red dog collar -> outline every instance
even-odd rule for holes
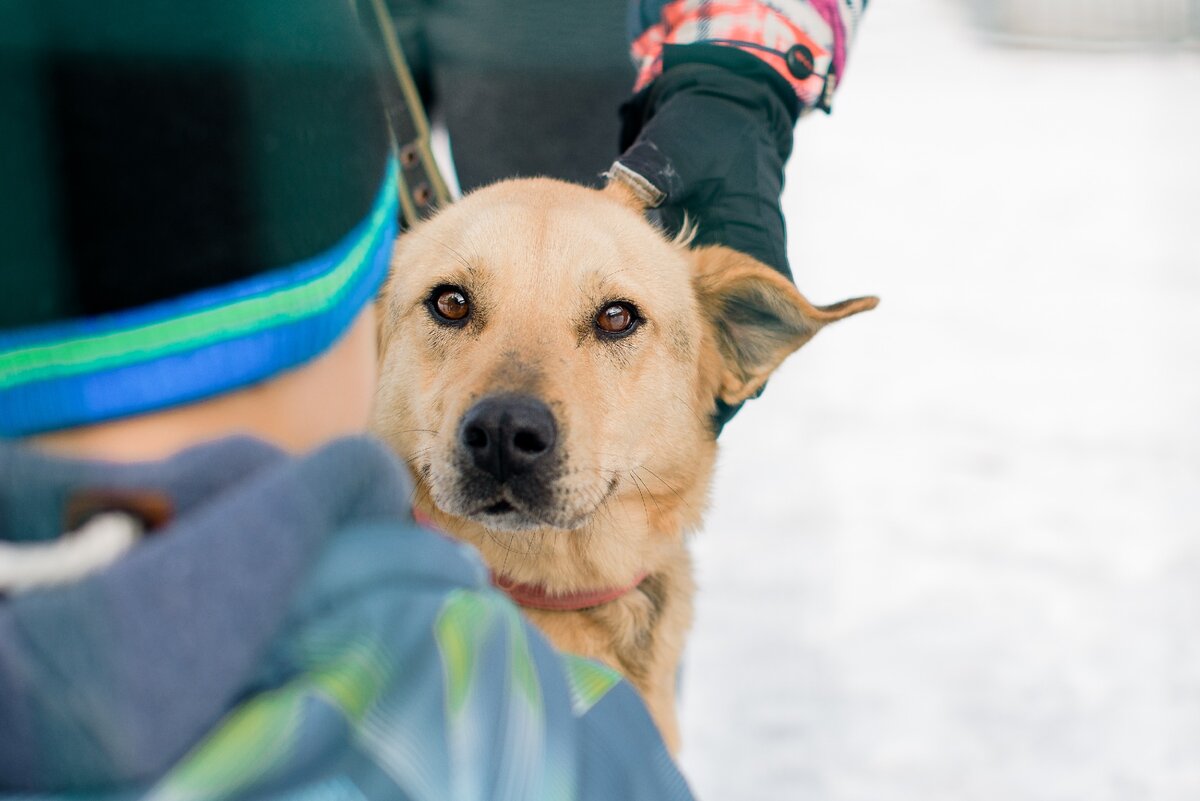
[[[631,584],[621,587],[601,588],[570,593],[560,593],[552,592],[542,585],[534,585],[515,582],[500,576],[492,575],[492,583],[511,597],[518,605],[528,608],[551,611],[578,611],[595,607],[617,599],[636,589],[647,576],[647,573],[640,573]]]
[[[491,578],[493,585],[505,592],[518,605],[528,608],[551,611],[578,611],[595,607],[617,599],[636,589],[649,574],[644,572],[637,576],[631,584],[621,587],[602,588],[571,593],[551,593],[545,586],[520,583],[492,573]],[[414,507],[412,513],[415,521],[422,526],[441,533],[428,515]]]

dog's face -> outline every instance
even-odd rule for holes
[[[568,585],[601,580],[609,569],[618,577],[659,536],[675,537],[698,520],[715,450],[712,415],[717,397],[734,404],[754,393],[781,360],[826,322],[874,305],[872,300],[853,301],[823,310],[809,306],[786,280],[749,258],[718,247],[694,251],[668,240],[615,192],[603,192],[545,179],[508,181],[471,194],[401,238],[380,307],[381,379],[373,425],[409,463],[419,487],[453,532],[477,544],[496,569],[514,550],[525,557],[505,568],[519,580],[542,581],[550,568]]]

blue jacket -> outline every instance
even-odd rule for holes
[[[113,565],[68,585],[0,597],[0,799],[86,797],[386,799],[685,799],[691,797],[635,692],[607,667],[554,652],[508,600],[491,588],[482,562],[469,548],[411,525],[407,508],[409,488],[397,463],[382,447],[367,439],[349,439],[297,460],[253,440],[230,440],[187,451],[163,463],[125,466],[63,461],[0,443],[0,544],[8,549],[61,536],[64,511],[78,492],[89,489],[152,491],[168,498],[175,511],[169,526],[139,542]]]

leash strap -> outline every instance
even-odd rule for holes
[[[384,0],[364,0],[370,8],[363,10],[359,2],[359,17],[385,62],[381,77],[385,108],[393,141],[397,151],[400,170],[398,185],[402,229],[407,229],[450,201],[446,183],[433,156],[430,143],[430,127],[417,87],[407,63]]]

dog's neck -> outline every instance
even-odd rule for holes
[[[545,585],[519,582],[491,570],[491,583],[507,594],[517,605],[530,609],[549,611],[581,611],[594,608],[614,601],[635,590],[648,577],[648,572],[641,572],[630,582],[622,586],[595,587],[571,592],[561,592],[548,589]],[[432,517],[418,507],[413,507],[413,517],[418,524],[436,531],[442,531]]]
[[[548,611],[581,611],[594,608],[617,600],[638,588],[649,574],[642,572],[627,586],[603,587],[567,593],[552,592],[543,585],[519,583],[493,573],[492,581],[495,586],[503,591],[516,603],[524,608]]]
[[[537,534],[531,535],[532,546],[525,553],[513,551],[502,539],[504,533],[490,532],[428,506],[421,512],[414,506],[414,516],[434,528],[483,547],[494,581],[522,606],[526,617],[561,651],[596,660],[623,674],[641,694],[670,748],[678,748],[678,728],[674,711],[675,681],[684,634],[690,626],[693,583],[690,558],[684,542],[684,531],[696,526],[697,519],[686,515],[664,516],[650,501],[645,508],[645,531],[637,527]],[[696,481],[683,496],[673,492],[659,499],[662,512],[667,514],[674,500],[698,518],[707,481]],[[539,562],[539,570],[525,570],[524,584],[515,579],[497,583],[495,576],[520,565],[522,556],[542,560],[554,541],[564,549],[555,553],[563,561]],[[611,549],[599,555],[605,564],[617,561],[608,572],[595,569],[596,550],[604,539],[611,539]],[[570,570],[571,562],[586,562],[586,570]],[[417,492],[418,501],[429,498],[428,492]]]
[[[445,513],[433,503],[432,493],[420,471],[415,471],[414,512],[419,521],[477,547],[500,587],[527,609],[550,612],[571,611],[589,614],[596,609],[640,604],[645,577],[671,571],[671,566],[687,561],[685,535],[699,526],[716,450],[710,446],[695,449],[673,466],[655,465],[642,476],[632,474],[623,491],[614,492],[581,528],[570,530],[549,529],[517,532],[488,529],[475,522]]]

